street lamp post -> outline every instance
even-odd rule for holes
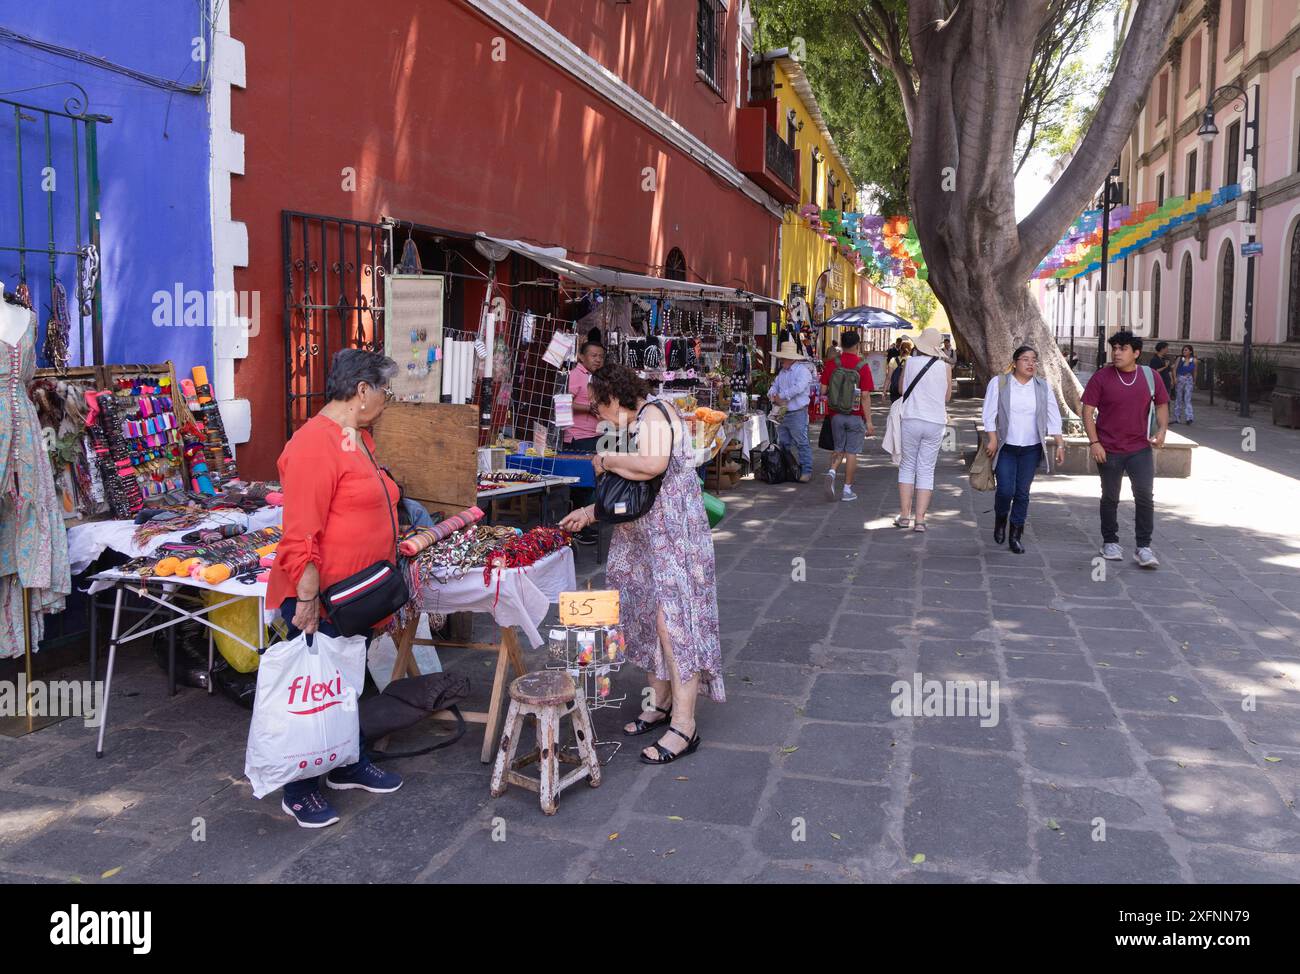
[[[1249,138],[1246,154],[1250,164],[1242,176],[1242,182],[1247,184],[1249,207],[1247,226],[1247,244],[1254,245],[1256,236],[1259,129],[1259,84],[1254,84],[1252,91],[1254,103],[1253,107],[1245,89],[1237,85],[1223,85],[1211,94],[1198,131],[1199,136],[1208,146],[1219,132],[1215,122],[1214,99],[1222,93],[1235,93],[1242,103],[1247,116],[1245,128]],[[1246,255],[1247,267],[1240,389],[1241,393],[1239,416],[1250,417],[1250,397],[1249,384],[1252,344],[1255,262],[1255,248],[1251,246]]]
[[[1103,215],[1102,226],[1100,294],[1096,310],[1098,335],[1096,368],[1100,370],[1105,364],[1106,315],[1102,311],[1108,307],[1109,218],[1109,213],[1112,200],[1112,189],[1117,187],[1116,181],[1121,173],[1117,162],[1107,174],[1104,184],[1102,198],[1102,209]]]

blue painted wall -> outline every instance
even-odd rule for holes
[[[77,89],[58,83],[77,82],[90,96],[85,112],[111,116],[113,122],[98,125],[105,363],[154,362],[171,358],[184,376],[193,365],[212,365],[212,331],[207,325],[184,326],[177,308],[177,327],[158,327],[154,292],[196,291],[207,294],[213,286],[209,184],[209,119],[206,95],[168,91],[121,73],[0,35],[0,98],[60,110]],[[204,0],[0,0],[0,27],[49,43],[102,58],[146,75],[193,85],[202,79],[204,64],[193,60],[194,39],[205,35]],[[73,123],[65,118],[50,118],[56,190],[52,195],[41,189],[41,169],[45,167],[44,116],[33,113],[16,122],[13,107],[0,103],[0,246],[17,244],[19,223],[15,127],[21,125],[24,221],[28,247],[48,244],[48,208],[53,204],[59,249],[75,250],[76,188],[80,184],[83,227],[86,216],[86,159],[80,159],[80,180],[74,179]],[[91,363],[90,318],[86,319],[83,357],[76,314],[76,260],[70,256],[57,260],[57,277],[68,291],[72,320],[71,363]],[[42,342],[50,303],[49,262],[44,255],[27,255],[27,280],[38,309]],[[8,290],[18,282],[18,255],[0,249],[0,273]]]

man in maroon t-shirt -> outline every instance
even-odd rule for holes
[[[1169,419],[1169,396],[1165,384],[1149,367],[1137,365],[1143,341],[1128,331],[1118,331],[1109,340],[1113,364],[1096,371],[1089,381],[1082,396],[1084,425],[1089,438],[1091,456],[1097,463],[1101,481],[1100,521],[1103,540],[1102,555],[1109,560],[1123,560],[1119,543],[1118,508],[1123,476],[1127,472],[1135,501],[1136,562],[1143,568],[1155,569],[1160,564],[1150,546],[1154,527],[1153,485],[1155,464],[1153,448],[1163,448]],[[1154,410],[1157,428],[1152,434],[1150,422]]]

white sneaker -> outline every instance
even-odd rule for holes
[[[1105,543],[1101,549],[1101,553],[1106,560],[1123,560],[1122,547],[1117,543]]]
[[[833,469],[827,471],[825,478],[826,495],[828,500],[833,502],[837,499],[836,482],[836,471]]]
[[[1152,550],[1148,547],[1141,547],[1135,552],[1134,559],[1140,567],[1148,569],[1154,569],[1158,567],[1160,563]]]
[[[852,491],[850,487],[846,485],[843,490],[841,501],[852,501],[857,499],[857,495]]]

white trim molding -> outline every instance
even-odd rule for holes
[[[670,116],[656,106],[540,17],[515,0],[467,0],[469,5],[610,103],[639,122],[651,131],[763,207],[775,218],[782,219],[783,209],[769,195],[722,156]]]
[[[235,295],[234,268],[249,266],[247,225],[231,218],[231,177],[244,174],[244,136],[231,128],[231,86],[246,87],[244,45],[230,35],[230,4],[224,0],[207,0],[212,23],[209,106],[210,142],[210,167],[209,174],[213,259],[213,288],[217,295]],[[215,308],[236,308],[232,321],[223,320],[220,312],[213,328],[213,374],[209,377],[232,445],[248,441],[252,429],[249,400],[234,399],[234,362],[247,356],[250,328],[260,328],[261,321],[250,320],[246,312],[259,310],[261,302],[252,298],[233,302],[213,301]]]

